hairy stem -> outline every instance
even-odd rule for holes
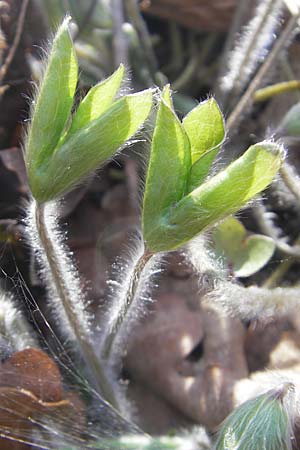
[[[104,359],[109,360],[112,351],[116,340],[120,331],[125,320],[128,315],[130,308],[135,298],[139,288],[142,274],[145,267],[154,254],[146,249],[141,257],[137,261],[133,269],[131,274],[129,283],[125,295],[125,301],[122,305],[117,318],[113,326],[111,332],[107,336],[103,344],[103,348],[102,355]]]
[[[216,82],[212,91],[216,93],[216,97],[225,110],[227,106],[228,100],[228,92],[223,89],[221,84],[220,79],[224,77],[227,70],[227,62],[230,60],[232,51],[235,45],[236,39],[239,32],[244,24],[245,20],[250,14],[253,7],[248,0],[240,0],[237,3],[236,8],[230,29],[229,29],[219,65],[221,69],[219,76]]]
[[[74,334],[82,356],[87,366],[90,371],[97,389],[108,402],[118,410],[118,404],[111,384],[107,377],[104,369],[96,354],[90,338],[87,333],[81,319],[76,312],[72,300],[72,289],[68,285],[67,278],[63,271],[59,256],[56,251],[57,243],[53,243],[50,234],[47,229],[45,204],[35,203],[35,216],[36,224],[39,240],[51,273],[53,283],[63,307],[71,329]]]
[[[236,130],[238,126],[241,121],[246,110],[250,109],[254,101],[254,95],[267,73],[272,67],[279,53],[289,44],[292,34],[293,34],[299,18],[298,16],[292,16],[289,20],[285,28],[282,33],[278,39],[275,43],[271,51],[260,68],[255,76],[244,94],[233,111],[230,115],[227,121],[227,127],[230,132],[232,128]]]

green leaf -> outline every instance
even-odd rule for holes
[[[122,63],[116,72],[112,76],[91,88],[85,97],[81,102],[75,114],[68,132],[66,138],[67,139],[77,131],[85,126],[90,122],[96,119],[110,107],[120,87],[124,74],[124,67]]]
[[[169,89],[167,86],[163,92],[161,103],[158,110],[151,148],[151,152],[146,182],[143,205],[143,233],[146,241],[151,233],[152,237],[155,228],[160,227],[160,223],[167,209],[181,199],[186,191],[187,178],[190,167],[190,148],[187,136],[178,118],[170,107],[170,102]]]
[[[214,450],[290,450],[292,447],[292,434],[291,425],[286,408],[284,404],[284,398],[288,390],[291,389],[291,383],[284,383],[284,384],[261,395],[245,402],[232,412],[222,424]]]
[[[183,124],[189,138],[191,145],[191,151],[192,165],[190,173],[187,192],[190,192],[202,184],[224,140],[225,132],[225,128],[223,116],[216,101],[212,97],[206,101],[202,102],[189,113],[183,120]]]
[[[66,18],[60,27],[54,39],[43,80],[39,89],[39,93],[35,102],[33,116],[29,130],[25,156],[30,185],[32,188],[32,181],[40,167],[48,161],[57,145],[70,115],[77,82],[77,77],[78,69],[76,56],[68,28],[69,18]]]
[[[90,173],[95,170],[113,156],[120,147],[137,132],[144,122],[149,114],[152,104],[152,92],[150,89],[142,92],[124,97],[117,101],[103,114],[98,118],[89,123],[83,128],[69,138],[61,147],[57,148],[49,163],[45,165],[36,173],[32,190],[36,199],[41,202],[47,201],[62,195],[68,191]]]
[[[219,225],[215,229],[212,236],[215,244],[215,250],[217,254],[223,258],[224,262],[237,277],[247,277],[254,274],[264,266],[271,258],[275,250],[275,244],[273,240],[267,236],[255,234],[249,235],[241,222],[233,217],[229,217]]]
[[[252,146],[238,159],[232,163],[228,167],[187,195],[171,208],[161,220],[161,226],[149,231],[147,235],[147,243],[150,250],[157,251],[173,250],[191,239],[201,232],[209,228],[227,216],[236,212],[241,208],[251,199],[269,185],[279,169],[283,157],[281,147],[271,142],[266,141]]]

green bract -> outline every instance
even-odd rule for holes
[[[270,184],[278,170],[282,161],[282,152],[279,145],[269,142],[264,142],[251,146],[242,156],[216,175],[206,180],[211,165],[224,139],[224,124],[222,115],[214,99],[201,103],[188,114],[181,123],[174,112],[171,101],[168,86],[163,93],[157,116],[146,183],[143,206],[143,235],[149,250],[156,252],[176,249],[206,229],[238,210]]]
[[[30,187],[33,195],[38,202],[45,202],[56,198],[64,194],[91,172],[107,161],[129,139],[136,133],[146,119],[150,111],[152,103],[152,91],[148,90],[114,100],[120,87],[124,74],[124,69],[122,65],[111,77],[92,88],[80,104],[72,119],[71,113],[78,75],[77,61],[73,45],[68,28],[69,17],[60,27],[54,39],[46,70],[35,105],[26,147],[26,163]]]
[[[214,450],[291,450],[292,433],[291,426],[287,411],[284,402],[284,397],[289,387],[288,383],[279,388],[271,390],[268,392],[245,402],[230,414],[221,427]]]

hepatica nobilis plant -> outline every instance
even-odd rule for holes
[[[272,142],[265,141],[250,147],[243,155],[217,174],[211,175],[211,167],[224,141],[225,131],[224,119],[215,100],[211,98],[196,106],[181,122],[175,113],[169,85],[165,87],[160,97],[153,134],[142,208],[142,248],[128,269],[125,278],[119,282],[119,294],[109,308],[102,327],[100,342],[93,333],[92,319],[87,311],[87,304],[76,270],[59,231],[58,222],[59,199],[119,151],[141,128],[152,108],[152,89],[116,98],[124,75],[123,65],[109,78],[91,89],[73,112],[74,96],[78,79],[77,61],[66,18],[55,36],[46,67],[45,73],[33,105],[32,117],[25,146],[25,159],[33,200],[28,222],[29,236],[36,251],[49,292],[49,301],[54,309],[60,329],[85,362],[85,374],[92,386],[117,410],[123,410],[122,397],[112,371],[117,366],[114,361],[116,355],[121,355],[126,343],[126,332],[133,316],[133,311],[143,301],[142,283],[147,284],[148,269],[163,254],[178,248],[237,211],[269,185],[279,169],[283,156],[280,146]]]

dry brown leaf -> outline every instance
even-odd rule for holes
[[[64,393],[59,369],[53,360],[46,354],[40,350],[32,348],[28,348],[13,355],[0,366],[0,432],[10,438],[0,438],[0,450],[28,450],[31,446],[24,442],[27,438],[30,443],[33,431],[39,430],[46,438],[48,425],[51,421],[63,432],[81,433],[85,425],[85,407],[78,394],[74,393]]]
[[[0,386],[12,387],[29,391],[40,400],[46,402],[57,402],[62,400],[63,394],[61,378],[59,370],[56,364],[45,353],[38,349],[33,348],[29,348],[15,353],[0,366]]]
[[[237,0],[184,0],[143,0],[141,3],[141,7],[142,11],[148,13],[164,18],[174,20],[187,27],[200,31],[227,31],[230,25],[237,2]]]

